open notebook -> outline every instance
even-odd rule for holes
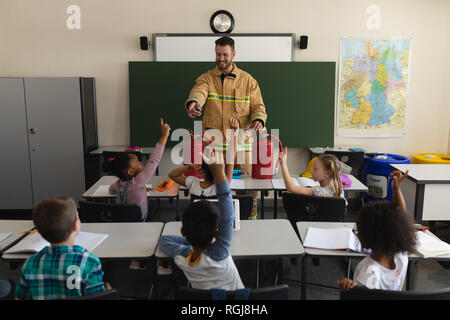
[[[37,232],[30,234],[22,240],[17,244],[3,253],[8,254],[24,254],[35,253],[41,251],[44,247],[51,245]],[[74,244],[82,247],[89,251],[94,250],[101,242],[105,240],[108,236],[107,234],[101,234],[86,232],[80,232],[75,239]]]
[[[2,242],[2,241],[7,239],[8,238],[13,234],[11,233],[0,233],[0,242]]]
[[[320,185],[319,182],[313,180],[313,179],[301,177],[296,177],[298,178],[291,178],[293,182],[296,186],[310,187]],[[272,184],[275,189],[286,189],[286,187],[283,179],[278,178],[274,178],[273,180],[272,178]]]
[[[92,197],[103,197],[107,198],[108,197],[115,197],[115,195],[110,194],[109,191],[109,185],[99,185],[96,190],[93,192]],[[146,184],[146,190],[147,196],[150,196],[151,192],[152,184]]]
[[[416,232],[417,238],[417,245],[416,249],[417,253],[425,258],[432,257],[446,256],[450,256],[450,244],[446,243],[447,242],[442,241],[429,232],[418,231]]]
[[[307,234],[303,246],[316,249],[337,250],[347,250],[354,251],[360,253],[370,253],[370,251],[365,249],[361,248],[361,244],[357,236],[353,232],[351,228],[341,227],[343,228],[320,228],[308,227]]]

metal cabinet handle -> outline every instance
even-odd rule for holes
[[[35,134],[36,132],[37,131],[33,128],[30,128],[29,131],[30,134]]]

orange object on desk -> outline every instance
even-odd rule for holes
[[[163,192],[171,188],[174,183],[174,181],[172,180],[162,180],[157,186],[155,189],[160,192]]]

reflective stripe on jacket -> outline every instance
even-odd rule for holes
[[[212,128],[220,130],[225,137],[226,130],[230,128],[229,119],[233,117],[239,120],[240,128],[244,129],[248,129],[254,120],[261,120],[265,126],[267,116],[260,89],[256,80],[249,73],[239,69],[235,63],[232,72],[236,77],[230,75],[226,76],[222,84],[221,76],[222,72],[217,67],[205,73],[198,77],[194,86],[190,92],[189,96],[185,104],[186,107],[190,101],[197,101],[202,107],[204,106],[202,127],[203,131]]]

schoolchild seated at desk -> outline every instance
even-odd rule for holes
[[[51,244],[27,259],[23,266],[15,291],[16,299],[33,299],[37,300],[60,299],[87,295],[104,291],[111,286],[103,283],[103,273],[99,258],[82,247],[74,244],[75,237],[79,234],[81,223],[79,219],[75,201],[70,198],[49,198],[40,202],[34,210],[32,215],[34,223],[41,236]]]
[[[218,200],[218,207],[215,203],[205,200],[191,203],[182,216],[181,236],[161,236],[158,244],[163,252],[173,258],[178,267],[183,271],[193,288],[204,289],[218,288],[226,290],[234,290],[244,288],[238,271],[230,254],[230,250],[233,233],[234,210],[231,193],[224,170],[223,159],[221,164],[212,164],[210,167],[214,178]]]
[[[283,179],[286,186],[287,191],[296,194],[323,197],[340,197],[345,198],[339,173],[339,164],[337,159],[334,155],[328,154],[321,154],[314,160],[313,167],[311,174],[313,179],[321,185],[311,187],[297,186],[294,184],[289,173],[287,162],[287,148],[286,146],[279,156],[282,172]]]
[[[216,189],[213,176],[208,164],[207,165],[203,160],[200,168],[192,164],[185,165],[173,170],[168,174],[169,178],[173,180],[180,185],[188,188],[190,194],[198,196],[207,197],[216,196]],[[229,186],[233,177],[234,158],[236,157],[237,147],[237,135],[239,127],[239,123],[237,119],[231,118],[230,123],[231,128],[236,131],[233,138],[234,140],[233,159],[227,162],[225,169],[226,176]],[[185,176],[184,174],[191,170],[196,170],[204,177],[203,181],[194,176]]]
[[[161,136],[150,158],[144,168],[134,153],[122,153],[114,158],[110,159],[104,163],[104,171],[111,172],[119,178],[120,180],[110,185],[109,189],[109,193],[118,197],[120,203],[134,203],[141,207],[142,218],[145,222],[148,212],[148,206],[146,188],[146,184],[154,174],[162,157],[163,153],[169,134],[171,128],[168,124],[163,122],[160,118]]]
[[[412,217],[406,210],[406,205],[401,191],[400,186],[407,174],[407,172],[403,175],[398,171],[393,171],[390,176],[392,180],[392,186],[393,202],[372,202],[364,206],[358,214],[356,224],[356,229],[357,235],[361,243],[362,248],[369,249],[372,251],[371,255],[363,259],[357,266],[355,270],[353,279],[344,278],[337,282],[341,289],[347,291],[357,285],[364,286],[370,289],[379,289],[397,291],[402,290],[408,266],[408,252],[413,252],[416,246],[416,229]]]

